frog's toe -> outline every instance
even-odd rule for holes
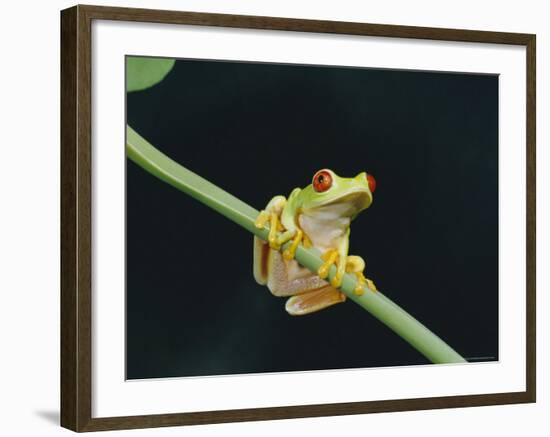
[[[271,248],[275,250],[280,250],[281,244],[277,236],[277,232],[282,229],[282,226],[279,219],[279,215],[275,212],[270,212],[270,223],[268,239],[269,244]]]
[[[367,278],[365,278],[367,285],[370,289],[374,291],[378,291],[378,290],[375,284],[371,279]]]
[[[288,248],[284,250],[283,254],[283,258],[288,261],[292,260],[295,256],[296,251],[298,246],[302,240],[304,235],[302,230],[298,229],[295,234],[291,244]]]
[[[267,241],[268,241],[270,248],[277,250],[281,247],[278,241],[277,234],[278,231],[282,230],[282,226],[280,222],[278,213],[274,211],[262,210],[258,215],[256,219],[254,224],[256,228],[261,229],[269,222],[269,232]]]
[[[338,271],[334,277],[332,278],[330,282],[333,287],[338,288],[342,285],[343,278],[343,274],[342,273]]]
[[[338,251],[334,249],[330,249],[324,253],[321,257],[324,262],[319,268],[317,272],[320,278],[324,279],[328,277],[328,274],[331,266],[337,261],[338,257]]]
[[[365,277],[363,273],[361,272],[355,272],[355,274],[357,278],[357,282],[356,286],[354,290],[354,293],[359,296],[363,294],[365,290],[365,286],[369,289],[374,292],[378,291],[374,283],[371,279]]]
[[[269,228],[268,241],[270,248],[277,250],[282,246],[278,240],[277,233],[284,230],[284,228],[280,220],[280,217],[286,203],[284,196],[274,196],[268,204],[265,209],[260,212],[257,217],[254,224],[256,228],[261,229],[269,223]]]
[[[365,268],[365,261],[359,256],[353,255],[349,255],[346,260],[346,272],[362,272]]]
[[[366,283],[366,279],[362,273],[363,272],[354,272],[355,275],[357,280],[356,285],[354,289],[354,294],[359,296],[363,295],[364,291],[364,287]]]
[[[256,228],[260,229],[264,227],[266,223],[270,220],[270,215],[267,211],[263,210],[261,210],[256,219],[254,224]]]
[[[353,258],[349,261],[349,256],[339,253],[336,262],[336,273],[330,282],[332,286],[336,288],[340,288],[342,284],[344,275],[348,269],[349,264],[353,262]]]
[[[280,246],[277,242],[276,238],[268,238],[269,247],[274,250],[277,250],[277,252],[280,248]]]

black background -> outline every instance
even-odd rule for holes
[[[180,60],[160,85],[127,95],[127,122],[155,146],[185,166],[260,210],[276,194],[288,195],[293,188],[307,186],[316,170],[326,167],[347,178],[365,170],[378,180],[373,205],[351,224],[350,254],[360,254],[367,262],[367,273],[382,291],[472,361],[498,359],[498,76],[306,66]],[[407,343],[351,301],[308,316],[290,317],[284,310],[285,299],[274,297],[252,277],[252,237],[248,232],[127,161],[127,378],[142,378],[268,372],[423,364],[428,362]]]

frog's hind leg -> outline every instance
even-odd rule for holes
[[[268,244],[263,240],[255,236],[254,238],[253,253],[253,274],[256,281],[258,283],[261,285],[267,285],[268,271],[269,251],[271,250]]]
[[[344,302],[346,300],[346,296],[337,289],[329,285],[325,287],[294,296],[293,296],[287,300],[285,307],[286,311],[291,315],[296,316],[309,314],[323,309],[336,304]]]

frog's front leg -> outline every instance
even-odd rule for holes
[[[286,198],[283,196],[275,196],[270,201],[264,210],[261,211],[256,219],[255,224],[256,228],[263,228],[269,221],[269,229],[268,242],[271,249],[279,250],[280,246],[291,239],[294,236],[295,232],[291,230],[284,232],[279,236],[277,236],[278,232],[285,230],[285,229],[281,221],[281,216],[287,202]]]
[[[336,264],[336,273],[330,282],[333,287],[338,288],[341,286],[344,274],[345,274],[347,262],[349,245],[349,237],[350,231],[348,227],[344,236],[339,242],[337,247],[328,250],[321,256],[324,262],[318,270],[318,275],[324,279],[328,276],[329,271],[332,264]]]

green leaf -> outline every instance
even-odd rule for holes
[[[146,57],[126,56],[126,88],[127,92],[143,90],[148,88],[162,81],[165,77],[172,69],[175,63],[174,59]]]

